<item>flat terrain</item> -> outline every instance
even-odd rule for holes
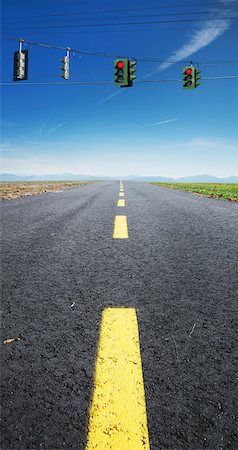
[[[238,184],[229,184],[215,183],[217,184],[209,183],[172,183],[154,182],[150,184],[152,184],[167,187],[172,189],[176,189],[196,193],[205,196],[217,198],[221,198],[238,202]]]
[[[0,200],[3,200],[25,196],[41,194],[48,192],[59,192],[66,189],[78,186],[82,186],[91,182],[92,181],[47,181],[49,182],[43,181],[26,182],[20,181],[22,182],[0,182]]]
[[[238,450],[237,379],[238,345],[237,339],[238,255],[238,206],[235,202],[198,196],[191,193],[143,183],[123,182],[125,206],[118,206],[119,182],[90,183],[86,186],[65,190],[55,195],[50,193],[7,200],[1,203],[2,255],[2,332],[1,343],[2,365],[2,450],[19,449],[84,450],[87,437],[87,426],[95,372],[95,363],[102,313],[108,306],[135,308],[138,322],[150,446],[150,450]],[[115,215],[127,216],[128,239],[113,238]]]

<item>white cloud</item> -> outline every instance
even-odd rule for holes
[[[173,52],[163,63],[158,66],[156,70],[147,74],[144,78],[146,78],[156,73],[164,70],[174,64],[174,63],[170,61],[176,61],[178,62],[184,59],[189,57],[203,48],[207,46],[220,36],[232,26],[232,20],[226,16],[228,15],[231,16],[232,12],[229,10],[222,10],[214,9],[210,11],[217,19],[210,19],[204,20],[202,27],[194,32],[192,38],[190,42],[185,44],[179,49]],[[222,0],[220,3],[224,5],[233,2],[233,0]],[[237,17],[237,13],[233,13],[233,17]]]
[[[180,61],[187,58],[201,49],[207,46],[227,30],[231,27],[231,19],[225,19],[223,20],[209,20],[204,22],[204,28],[196,31],[191,41],[183,46],[182,48],[176,51],[163,63],[157,68],[157,71],[162,71],[169,67],[173,64],[170,60]],[[212,28],[206,28],[210,26]]]

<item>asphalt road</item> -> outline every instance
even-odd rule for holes
[[[212,199],[142,183],[124,182],[126,207],[116,207],[119,196],[119,181],[97,183],[60,192],[5,201],[1,204],[3,304],[1,349],[2,357],[2,450],[24,449],[85,449],[86,427],[94,374],[95,359],[102,311],[107,306],[123,306],[136,308],[139,329],[148,425],[151,450],[238,449],[237,378],[238,344],[237,339],[238,259],[238,205],[225,200]],[[122,214],[127,216],[129,239],[113,239],[114,216]],[[2,341],[15,337],[21,338],[6,345]]]

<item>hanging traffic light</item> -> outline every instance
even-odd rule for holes
[[[128,65],[128,61],[125,57],[124,59],[118,59],[114,60],[114,84],[121,87],[129,86],[129,76]]]
[[[69,56],[65,56],[65,57],[61,59],[61,61],[63,64],[61,67],[61,69],[63,73],[61,73],[61,77],[62,77],[66,80],[70,79],[69,78]]]
[[[196,87],[195,84],[195,68],[192,66],[187,67],[183,68],[183,88],[186,89],[192,89]]]
[[[136,61],[129,60],[129,85],[131,86],[133,85],[133,81],[136,77],[137,76],[133,74],[136,72]]]
[[[28,50],[20,50],[22,51],[18,51],[14,52],[14,69],[13,80],[16,81],[23,80],[27,80],[28,76]]]
[[[200,70],[196,69],[195,70],[195,87],[198,87],[201,83],[199,82],[201,78],[199,75],[201,72]]]
[[[202,72],[193,66],[188,66],[183,68],[183,88],[186,89],[193,89],[199,86],[200,85],[199,80],[202,78],[198,75]]]

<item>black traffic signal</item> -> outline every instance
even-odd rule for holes
[[[14,52],[14,69],[13,80],[16,81],[23,80],[27,80],[28,78],[28,50],[21,50],[23,51],[18,51]]]
[[[125,57],[124,59],[118,59],[114,60],[114,84],[121,87],[129,86],[129,78],[128,61]]]

